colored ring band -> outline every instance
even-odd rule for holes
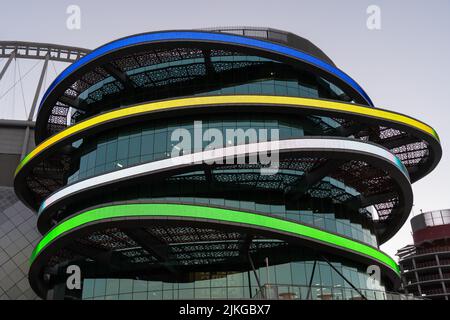
[[[349,113],[356,115],[368,116],[384,120],[393,121],[397,123],[415,128],[429,135],[439,142],[439,137],[433,128],[415,119],[394,112],[345,103],[314,99],[276,96],[267,96],[239,95],[237,96],[219,96],[203,97],[179,99],[148,103],[126,108],[119,109],[92,117],[86,120],[69,127],[44,141],[29,153],[22,161],[16,169],[15,175],[32,159],[48,148],[66,138],[92,127],[97,126],[102,123],[156,111],[174,109],[191,106],[201,107],[202,106],[234,104],[243,104],[284,105],[311,108],[311,109],[333,111]]]
[[[198,219],[204,219],[234,223],[269,229],[273,231],[284,232],[311,239],[346,250],[361,254],[387,266],[397,274],[399,274],[399,267],[391,257],[377,249],[368,245],[332,233],[294,222],[264,215],[234,210],[201,206],[173,204],[128,204],[124,205],[120,205],[97,208],[86,211],[62,222],[47,233],[36,246],[30,258],[31,265],[43,250],[64,234],[71,232],[72,230],[93,222],[97,222],[101,220],[123,218],[123,219],[145,217],[168,217]]]
[[[372,101],[362,88],[349,76],[337,68],[311,55],[289,47],[271,42],[242,36],[218,33],[194,31],[167,31],[165,32],[157,32],[135,35],[114,41],[98,48],[76,61],[67,68],[54,80],[45,93],[41,102],[41,106],[54,88],[62,81],[79,68],[85,65],[91,61],[101,56],[122,48],[148,43],[170,41],[208,41],[247,46],[253,48],[267,50],[306,62],[330,73],[345,82],[355,90],[366,100],[369,105],[373,106]]]

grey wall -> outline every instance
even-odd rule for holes
[[[17,199],[12,188],[8,187],[0,187],[0,300],[34,299],[38,299],[30,287],[28,281],[29,258],[40,236],[36,229],[36,214],[26,207]]]
[[[26,131],[25,122],[14,125],[9,124],[5,125],[0,122],[0,186],[5,186],[12,187],[13,185],[14,172],[20,160]],[[31,151],[34,147],[34,129],[30,129],[30,135],[26,152]]]

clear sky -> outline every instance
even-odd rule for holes
[[[377,106],[400,112],[417,118],[433,126],[440,135],[444,152],[442,160],[435,171],[414,185],[414,212],[450,208],[450,158],[447,151],[450,143],[450,0],[415,1],[407,0],[308,0],[271,1],[239,0],[216,1],[212,0],[183,0],[158,1],[130,0],[125,1],[99,0],[48,0],[34,1],[16,0],[3,2],[0,14],[0,39],[54,43],[92,48],[120,37],[148,31],[221,26],[265,26],[290,31],[310,40],[327,53],[339,67],[355,79],[366,91]],[[410,226],[407,222],[400,232],[382,248],[393,256],[397,249],[411,242]],[[381,30],[369,30],[365,24],[368,16],[366,12],[368,5],[378,5],[381,10]],[[78,5],[81,10],[81,30],[69,30],[66,26],[67,15],[66,10],[69,5]],[[1,99],[0,107],[4,107]]]

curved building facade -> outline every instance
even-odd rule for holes
[[[438,163],[442,153],[438,135],[429,125],[408,116],[376,107],[359,84],[338,68],[320,49],[301,37],[280,30],[249,28],[227,28],[210,30],[183,30],[146,33],[119,39],[96,49],[64,70],[49,87],[40,104],[35,130],[36,148],[25,157],[16,170],[14,188],[21,200],[38,214],[38,228],[43,236],[30,258],[29,281],[36,293],[43,298],[106,299],[218,299],[261,298],[286,299],[385,299],[400,286],[400,270],[395,261],[379,249],[380,245],[392,237],[407,220],[413,201],[411,184],[428,174]],[[80,268],[82,288],[70,290],[66,287],[67,270],[72,265]],[[379,270],[376,277],[369,276],[367,268]]]
[[[398,251],[399,261],[402,273],[403,287],[406,292],[418,296],[425,297],[430,299],[449,300],[450,296],[450,210],[440,210],[423,213],[412,218],[411,223],[413,234],[414,244],[405,247]]]

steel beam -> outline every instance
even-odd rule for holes
[[[17,41],[0,41],[0,58],[7,58],[12,52],[16,52],[16,58],[45,60],[47,54],[51,54],[51,60],[61,62],[67,62],[71,63],[88,54],[92,50],[81,48],[54,44]]]
[[[364,300],[367,300],[367,298],[357,287],[340,272],[326,257],[322,256],[322,258],[336,273],[344,279],[344,281],[348,283]]]
[[[50,54],[48,53],[45,58],[44,63],[39,80],[34,97],[30,112],[29,111],[28,118],[28,122],[32,122],[33,120],[35,111],[40,93],[45,75],[47,70],[48,64],[50,58]],[[28,147],[30,135],[30,128],[28,125],[26,128],[24,139],[22,146],[21,159],[23,159],[27,153],[28,151]]]
[[[365,197],[363,195],[357,196],[345,202],[344,204],[349,206],[352,208],[357,209],[366,207],[377,204],[386,202],[392,199],[398,195],[394,192],[387,192],[389,193],[385,193],[373,195]]]
[[[174,274],[178,274],[179,272],[173,266],[169,265],[170,257],[170,248],[168,244],[163,242],[148,232],[142,229],[129,229],[124,231],[124,233],[146,251],[157,259],[165,269]]]
[[[12,61],[16,56],[16,50],[13,50],[9,56],[7,61],[3,68],[2,69],[0,73],[0,82],[6,72],[9,66]]]
[[[297,200],[303,196],[310,188],[327,176],[333,171],[347,161],[339,159],[332,159],[319,166],[319,167],[307,173],[296,181],[293,185],[286,190],[285,193],[290,196],[293,201]]]
[[[28,121],[32,121],[34,116],[35,111],[39,96],[42,86],[45,75],[47,70],[48,64],[50,58],[50,54],[48,53],[45,58],[43,67],[41,73],[40,78],[38,83],[33,101],[33,103],[30,112],[28,116]]]
[[[105,71],[107,72],[118,81],[128,90],[134,90],[135,86],[134,88],[133,82],[126,73],[125,73],[118,69],[110,63],[107,63],[102,66]]]
[[[312,283],[314,276],[315,271],[316,267],[317,261],[315,258],[312,271],[310,279],[308,286],[308,292],[307,290],[306,300],[309,300],[311,295],[311,291]]]

